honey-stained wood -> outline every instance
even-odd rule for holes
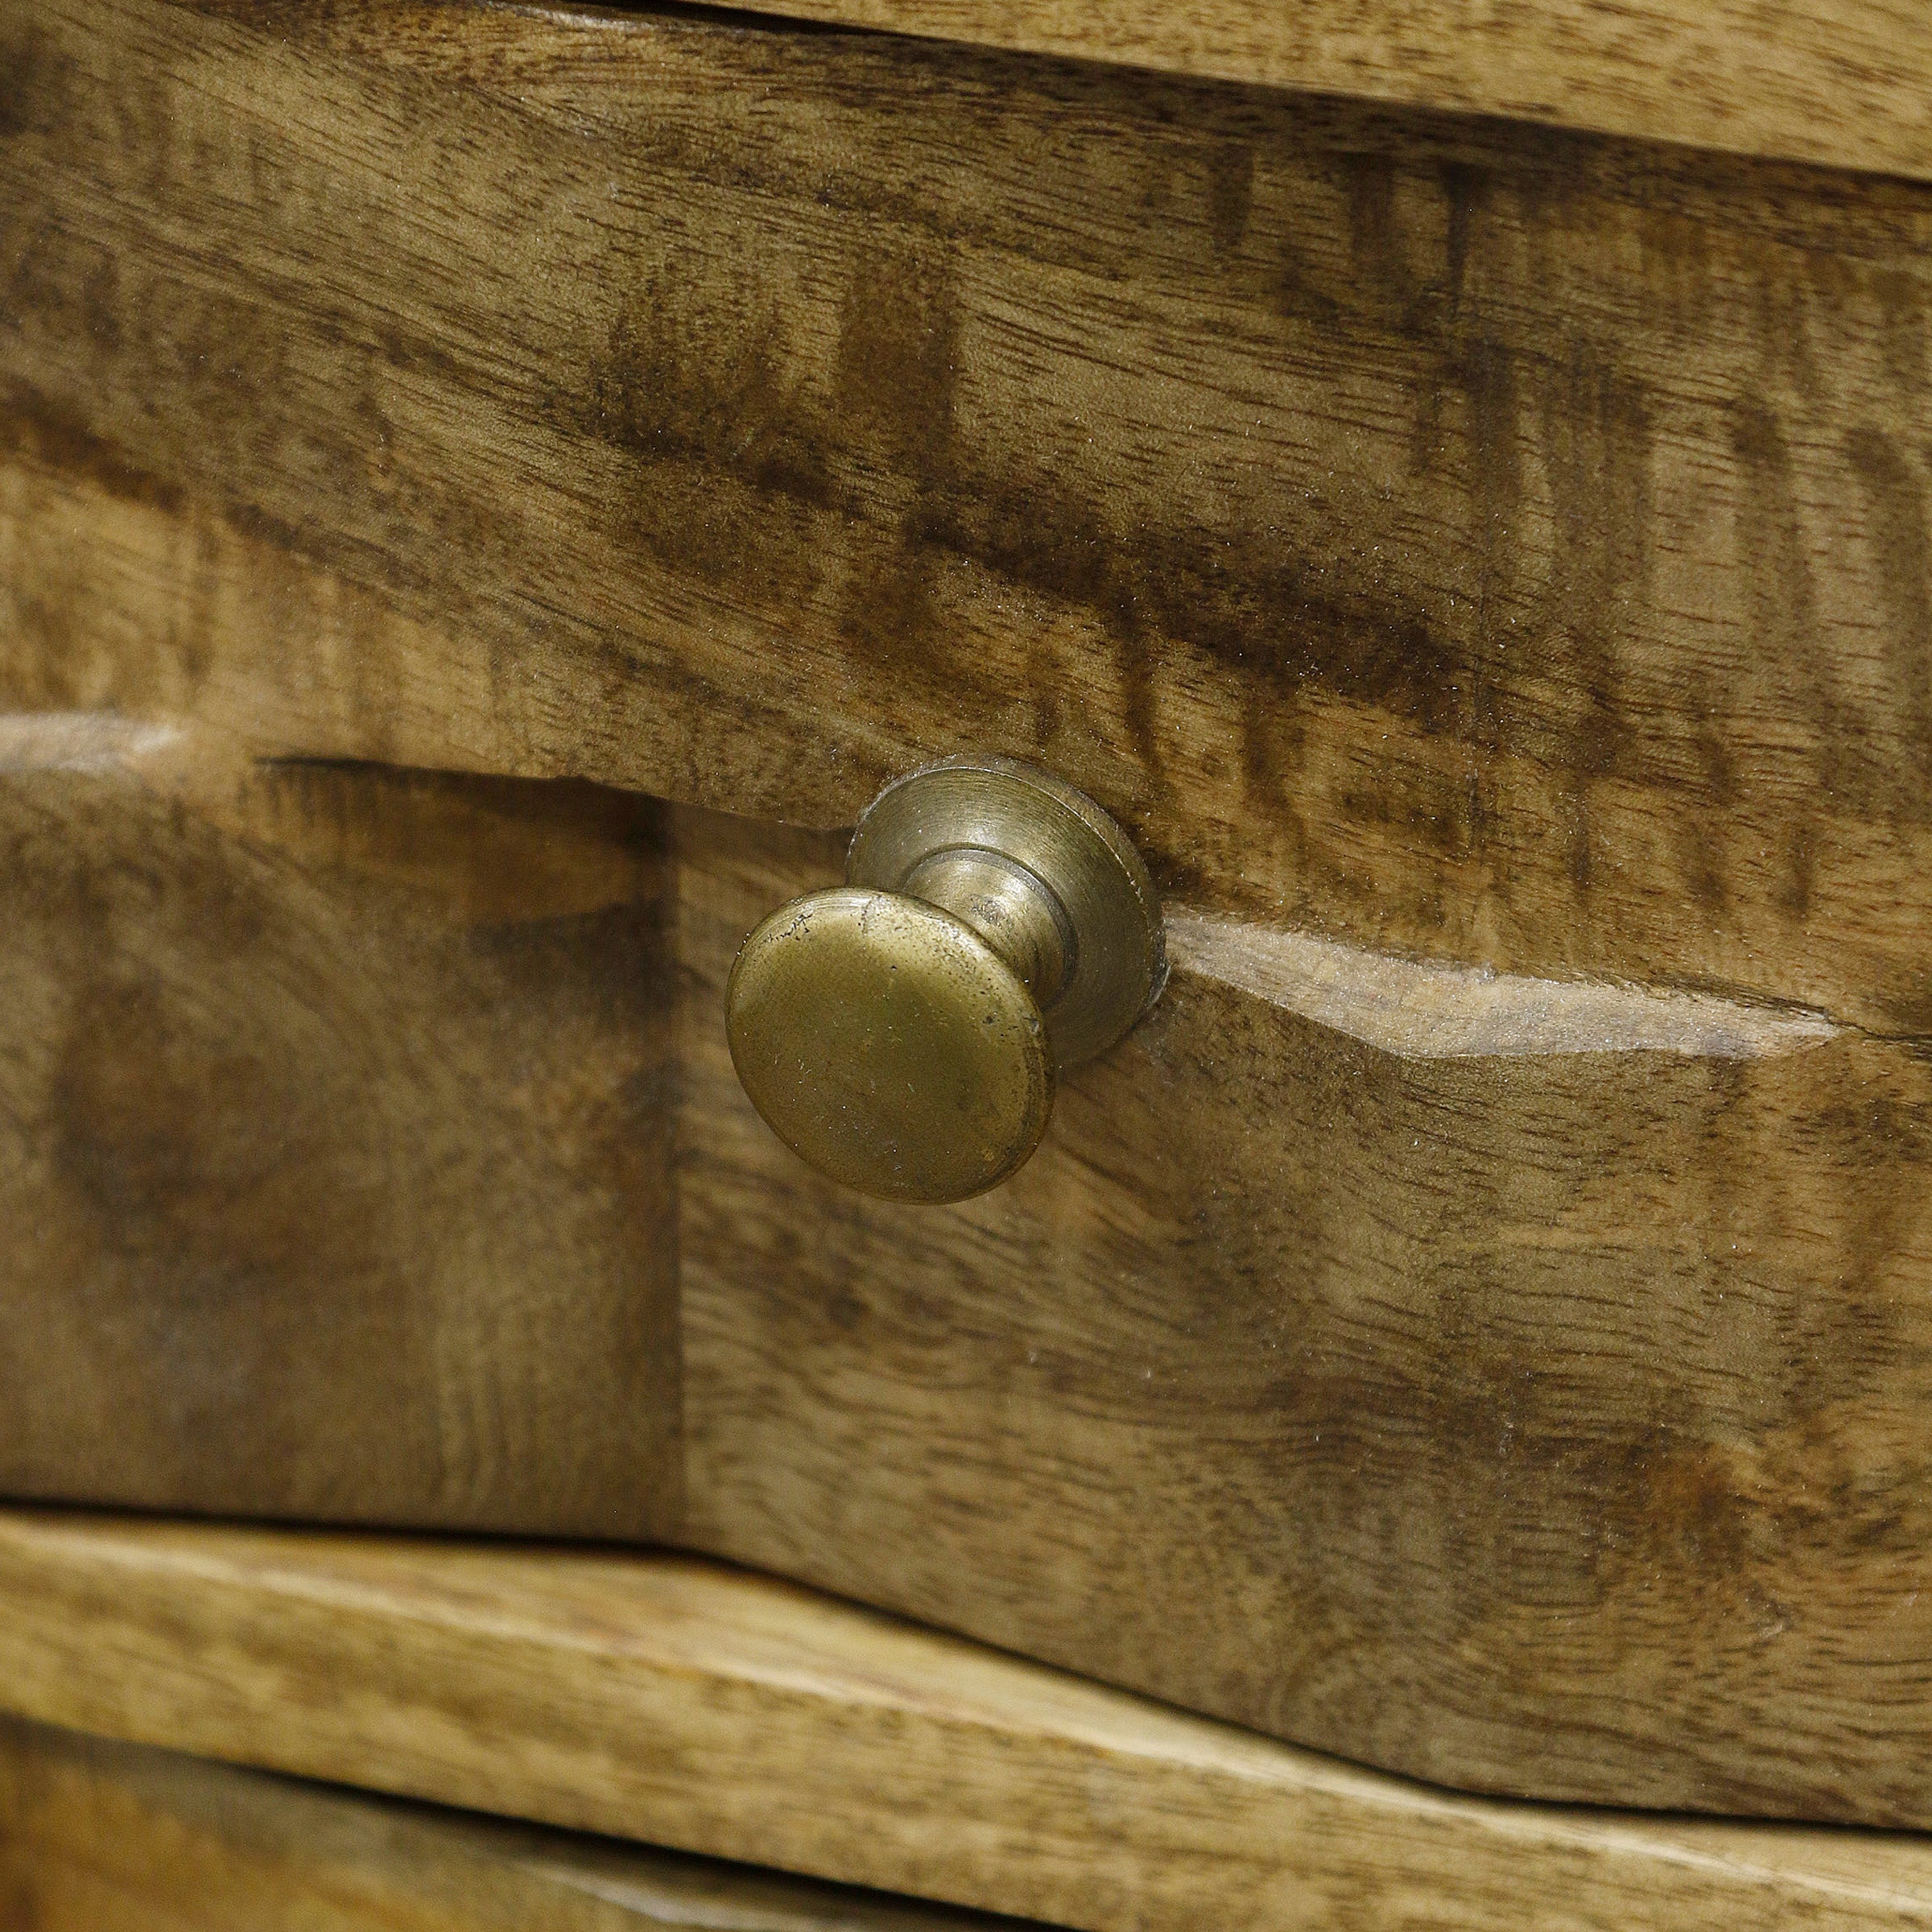
[[[1916,176],[1932,175],[1932,18],[1913,0],[1541,0],[1472,5],[1449,0],[760,0],[758,11],[1233,80],[1260,81],[1433,109],[1447,109]]]
[[[976,1915],[683,1856],[312,1785],[0,1718],[0,1932],[634,1932],[642,1927],[760,1932],[992,1932]]]
[[[0,697],[224,724],[264,749],[598,780],[819,827],[850,822],[884,777],[963,749],[1034,758],[1086,788],[1135,831],[1172,899],[1366,946],[1538,975],[1674,982],[1798,1001],[1880,1031],[1919,1034],[1932,1022],[1932,543],[1926,516],[1932,189],[1903,183],[873,36],[675,19],[368,0],[6,0],[0,6]]]
[[[1767,1926],[1835,1932],[1932,1924],[1932,1851],[1922,1838],[1530,1806],[1453,1795],[1367,1772],[770,1580],[671,1555],[598,1554],[82,1517],[0,1512],[0,1707],[97,1732],[1046,1919],[1092,1932],[1186,1932],[1217,1924],[1265,1932],[1760,1932]]]
[[[649,1535],[676,1520],[679,1469],[676,1291],[664,1094],[669,1039],[659,813],[650,803],[578,786],[252,762],[172,729],[72,715],[0,717],[0,1492],[188,1509],[464,1527]]]
[[[838,876],[836,843],[687,812],[679,821],[679,953],[686,998],[679,1181],[689,1542],[1313,1745],[1448,1783],[1543,1797],[1932,1827],[1932,1065],[1922,1046],[1709,997],[1443,972],[1234,925],[1170,919],[1173,976],[1158,1006],[1117,1051],[1066,1079],[1041,1151],[1000,1190],[947,1210],[869,1202],[817,1178],[764,1128],[733,1079],[723,1034],[724,980],[742,935],[772,906]]]
[[[1926,1823],[1925,1067],[1932,911],[1932,535],[1927,535],[1926,263],[1932,190],[1291,99],[1258,91],[830,34],[672,19],[337,1],[0,0],[0,698],[22,714],[6,970],[8,1488],[47,1495],[597,1534],[678,1534],[1160,1693],[1396,1767],[1542,1794]],[[601,881],[646,839],[608,829],[633,808],[523,782],[584,777],[819,827],[848,820],[883,776],[972,748],[1037,758],[1087,787],[1136,830],[1166,890],[1182,972],[1149,1028],[1063,1096],[1055,1138],[1011,1190],[950,1216],[896,1218],[807,1183],[760,1136],[696,1033],[670,1080],[647,889],[584,900],[575,861],[458,857],[522,825],[588,815],[584,862]],[[682,921],[694,1016],[749,923],[796,883],[824,875],[831,845],[749,835],[715,893],[692,847]],[[232,737],[243,776],[150,807],[109,770],[101,733],[150,759]],[[667,1286],[683,1246],[688,1513],[661,1480],[679,1462]],[[682,1084],[682,1208],[663,1187],[663,1125]],[[300,762],[335,759],[507,774],[375,778]]]

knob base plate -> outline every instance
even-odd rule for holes
[[[848,885],[898,893],[919,866],[947,852],[975,848],[1016,861],[1042,882],[1055,898],[1072,942],[1063,983],[1044,1014],[1053,1060],[1060,1067],[1075,1066],[1112,1046],[1133,1027],[1158,996],[1167,971],[1158,900],[1142,861],[1109,816],[1084,794],[1046,773],[1004,758],[964,756],[910,774],[882,791],[859,822],[847,860]]]

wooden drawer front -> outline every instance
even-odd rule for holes
[[[1925,266],[1932,188],[1577,137],[1393,116],[1274,94],[855,35],[380,0],[278,0],[271,12],[146,0],[4,0],[1,535],[0,694],[24,704],[190,713],[291,751],[606,780],[677,799],[827,827],[849,824],[886,777],[960,749],[1038,759],[1129,824],[1176,898],[1373,945],[1529,972],[1719,983],[1809,1003],[1885,1032],[1923,1030],[1932,1009],[1932,710]]]
[[[733,1079],[720,1026],[725,973],[743,932],[770,906],[836,876],[835,844],[687,814],[678,827],[684,1020],[679,1216],[689,1541],[1299,1740],[1464,1786],[1660,1806],[1932,1824],[1922,1775],[1932,1757],[1932,1254],[1923,1216],[1932,1073],[1919,1046],[1696,997],[1586,1001],[1587,988],[1423,976],[1386,1005],[1335,999],[1333,965],[1255,930],[1170,919],[1175,971],[1160,1005],[1119,1050],[1067,1081],[1042,1151],[993,1195],[943,1210],[865,1201],[814,1176],[762,1126]]]
[[[1718,999],[1429,975],[1381,1004],[1277,934],[1174,916],[1169,990],[1120,1051],[1067,1080],[1041,1152],[995,1194],[949,1210],[869,1203],[811,1176],[752,1114],[724,1052],[723,977],[744,931],[774,903],[837,875],[837,840],[579,787],[286,765],[227,770],[148,749],[90,770],[16,769],[0,780],[7,940],[0,1174],[17,1240],[0,1280],[7,1332],[0,1488],[18,1495],[347,1520],[664,1538],[772,1569],[1301,1741],[1455,1784],[1550,1797],[1923,1824],[1932,1393],[1918,1191],[1930,1096],[1916,1047]],[[109,724],[40,720],[47,748]]]
[[[0,1278],[0,1492],[155,1506],[475,1528],[648,1536],[675,1522],[677,1364],[664,1104],[669,1030],[646,991],[663,972],[660,815],[646,803],[590,789],[299,766],[232,766],[171,730],[99,718],[14,718],[0,724],[0,1216],[8,1234]]]
[[[622,1932],[729,1926],[737,1932],[979,1932],[993,1923],[976,1914],[690,1857],[314,1785],[0,1717],[0,1932]]]
[[[0,1483],[34,1495],[681,1539],[1299,1740],[1448,1781],[1538,1795],[1930,1825],[1926,980],[1932,737],[1923,249],[1932,190],[855,37],[450,6],[0,0],[10,80],[0,123],[0,696],[28,716],[0,791],[10,860],[0,1183],[17,1217]],[[721,1052],[721,977],[748,927],[790,893],[836,876],[836,836],[885,776],[961,749],[1038,758],[1131,824],[1168,893],[1174,981],[1141,1031],[1070,1082],[1041,1154],[1003,1191],[943,1212],[879,1209],[814,1183],[749,1116]],[[496,774],[442,780],[320,758]]]
[[[0,1509],[0,1703],[47,1722],[439,1802],[502,1812],[1099,1932],[1185,1932],[1222,1924],[1266,1932],[1916,1932],[1932,1915],[1932,1846],[1923,1835],[1521,1804],[1447,1792],[1347,1765],[738,1568],[678,1555],[106,1517]],[[576,1926],[576,1901],[535,1888],[587,1889],[670,1925],[808,1932],[830,1904],[845,1929],[914,1922],[906,1907],[807,1891],[774,1923],[783,1889],[755,1890],[729,1869],[696,1886],[687,1869],[508,1833],[494,1839],[493,1907],[517,1927]],[[407,1901],[474,1897],[475,1847],[427,1839],[400,1814],[372,1855],[366,1833],[337,1830],[289,1860],[302,1889],[350,1905],[374,1889],[404,1925]],[[135,1795],[188,1825],[188,1856],[259,1853],[267,1824],[303,1813],[216,1783],[220,1815],[150,1773]],[[31,1766],[26,1839],[68,1861],[74,1778]],[[136,1823],[94,1856],[102,1877],[143,1871],[155,1839]],[[6,1745],[0,1741],[0,1845],[9,1819]]]

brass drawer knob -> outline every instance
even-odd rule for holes
[[[894,1200],[937,1203],[963,1199],[997,1186],[1028,1159],[1046,1130],[1057,1071],[1099,1055],[1127,1033],[1157,997],[1166,973],[1159,906],[1144,865],[1121,831],[1092,800],[1051,776],[1008,760],[964,757],[915,773],[887,786],[860,820],[848,855],[846,885],[794,899],[766,918],[744,942],[727,989],[727,1035],[739,1080],[763,1118],[786,1144],[820,1172],[861,1191]]]

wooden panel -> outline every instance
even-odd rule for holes
[[[0,720],[0,1490],[213,1511],[645,1535],[675,1519],[678,1493],[676,1289],[663,1081],[669,1044],[659,814],[650,803],[580,786],[241,762],[170,729],[72,715]]]
[[[1932,18],[1913,0],[1529,0],[1529,4],[1473,6],[1438,0],[767,0],[758,10],[958,40],[1533,121],[1922,177],[1932,174]]]
[[[1932,1924],[1932,1847],[1918,1838],[1531,1807],[1451,1795],[1365,1772],[775,1583],[671,1556],[592,1554],[40,1515],[0,1513],[0,1704],[97,1732],[1050,1918],[1094,1932],[1187,1932],[1208,1923],[1274,1932],[1707,1932],[1901,1927]]]
[[[1928,1605],[1927,1061],[1918,1046],[1717,997],[1451,975],[1186,917],[1170,923],[1177,974],[1150,1022],[1063,1093],[1048,1146],[1013,1186],[954,1212],[892,1210],[820,1186],[750,1115],[722,1048],[722,980],[740,937],[772,904],[836,875],[836,841],[685,811],[676,871],[682,1037],[671,1037],[656,807],[582,786],[227,760],[205,741],[88,714],[0,724],[0,898],[8,1030],[0,1045],[0,1203],[14,1236],[0,1279],[0,1483],[9,1492],[254,1513],[682,1540],[1322,1748],[1447,1782],[1526,1795],[1926,1824]],[[671,1092],[684,1096],[676,1215],[667,1147]]]
[[[815,1191],[777,1157],[698,1051],[687,1204],[696,1537],[1298,1736],[1497,1785],[1925,1823],[1922,1221],[1932,741],[1926,189],[851,36],[456,6],[0,0],[0,692],[14,702],[233,732],[257,750],[593,777],[821,826],[848,819],[886,773],[963,746],[1040,758],[1118,810],[1149,848],[1193,952],[1155,1026],[1069,1092],[1049,1155],[1008,1195],[917,1226]],[[534,925],[423,886],[419,814],[571,819],[602,854],[614,805],[580,794],[246,770],[230,800],[141,807],[101,770],[22,777],[14,1217],[51,1273],[13,1287],[16,1490],[621,1534],[663,1528],[672,1241],[656,1169],[666,1087],[638,910],[621,892]],[[1447,1001],[1463,1050],[1341,1023],[1303,927],[1358,947],[1331,993],[1360,1007],[1404,951],[1504,968],[1518,1004],[1485,1036],[1467,988]],[[712,999],[724,943],[831,852],[753,844],[746,877],[692,914],[694,988]],[[1604,1051],[1521,1051],[1530,1000],[1574,1049],[1625,977],[1678,990],[1616,1021]],[[372,1121],[367,1067],[396,1059],[403,1096]],[[341,786],[380,808],[283,802]]]
[[[305,1784],[0,1718],[0,1932],[617,1932],[649,1926],[718,1932],[991,1932],[976,1915],[677,1855]]]
[[[0,691],[15,702],[217,720],[274,749],[598,779],[803,824],[847,824],[886,775],[960,748],[1036,758],[1086,787],[1136,829],[1171,898],[1378,947],[1542,973],[1707,983],[1807,1002],[1886,1032],[1932,1025],[1932,535],[1928,532],[1928,189],[888,39],[638,17],[345,0],[168,6],[161,0],[3,0],[0,340]]]
[[[1433,972],[1195,920],[1170,922],[1175,972],[1160,1005],[1120,1049],[1067,1083],[1042,1150],[1005,1187],[949,1210],[867,1202],[811,1174],[758,1121],[733,1079],[722,1034],[723,981],[741,937],[772,906],[837,873],[830,841],[687,814],[680,819],[680,950],[687,997],[680,1207],[690,1541],[729,1555],[1345,1755],[1467,1787],[1705,1810],[1932,1825],[1932,1230],[1923,1176],[1932,1135],[1932,1065],[1922,1048],[1705,999]]]

